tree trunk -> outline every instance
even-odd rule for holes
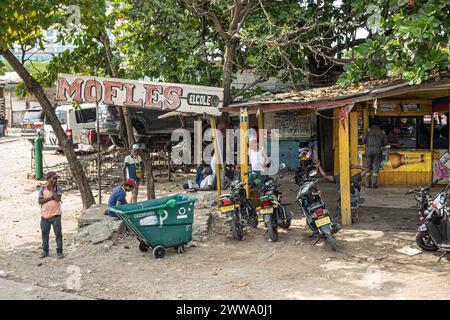
[[[141,156],[144,164],[145,170],[146,184],[147,194],[147,198],[151,199],[155,199],[155,189],[153,171],[151,156],[149,150],[145,149],[144,152],[141,152]],[[129,115],[127,107],[123,107],[124,115],[127,130],[128,142],[130,148],[135,142],[135,138],[132,124],[131,119]]]
[[[76,182],[81,195],[83,207],[85,209],[89,208],[95,201],[92,191],[81,164],[77,157],[72,143],[68,141],[66,135],[57,118],[54,109],[41,86],[29,73],[25,68],[9,50],[5,51],[0,51],[1,55],[5,58],[15,71],[23,80],[27,89],[32,92],[40,104],[47,118],[51,125],[61,147],[66,157],[72,174]]]
[[[110,69],[110,75],[115,78],[119,78],[119,74],[117,66],[114,64],[112,50],[110,44],[109,38],[105,32],[101,32],[99,37],[102,42],[105,49],[106,55]],[[127,151],[129,148],[129,146],[126,133],[127,129],[126,121],[123,110],[120,106],[117,106],[120,124],[121,124],[119,128],[121,137],[124,144],[124,147]]]
[[[235,54],[237,46],[237,40],[233,38],[226,42],[226,46],[225,50],[223,70],[223,75],[222,79],[224,91],[224,107],[228,106],[231,101],[231,85],[233,78],[233,67],[235,58]]]
[[[125,149],[129,150],[131,146],[135,143],[135,140],[132,122],[127,107],[118,107],[119,118],[122,125],[120,127],[120,133],[122,137],[124,144]],[[153,171],[152,163],[150,155],[149,155],[146,150],[140,154],[144,163],[146,180],[147,194],[147,198],[155,198],[155,191]],[[113,57],[109,39],[105,31],[100,34],[100,38],[104,46],[106,53],[107,58],[111,71],[111,75],[116,78],[120,76],[117,68],[113,61]],[[125,135],[127,138],[126,140]]]
[[[146,185],[147,195],[148,199],[154,199],[155,197],[155,187],[153,171],[153,165],[151,157],[151,152],[150,154],[149,150],[144,150],[146,151],[141,153],[142,159],[144,163],[146,180]]]
[[[123,146],[125,150],[129,150],[130,148],[128,141],[128,138],[126,126],[126,122],[122,107],[120,106],[116,106],[118,112],[120,124],[119,129],[119,133],[122,138],[123,144]]]
[[[106,53],[107,58],[110,68],[112,77],[117,78],[119,77],[118,69],[114,63],[113,59],[112,50],[110,44],[109,38],[106,33],[107,32],[101,32],[100,34],[100,38],[104,46]]]

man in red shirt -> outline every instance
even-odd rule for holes
[[[41,258],[46,258],[49,254],[49,234],[52,225],[55,234],[57,247],[57,258],[63,258],[63,243],[61,221],[61,216],[62,212],[61,207],[62,187],[57,183],[57,173],[50,171],[46,174],[47,184],[42,187],[39,193],[38,202],[41,207],[41,217],[42,247],[42,251]]]

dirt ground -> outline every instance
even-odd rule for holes
[[[0,144],[0,162],[7,164],[0,168],[0,239],[0,270],[6,271],[9,279],[24,283],[101,299],[349,299],[450,299],[450,288],[449,261],[445,259],[438,263],[438,254],[422,253],[411,257],[394,251],[405,246],[416,248],[414,240],[417,215],[414,209],[359,208],[359,222],[345,228],[336,235],[339,252],[330,252],[322,242],[314,244],[297,209],[292,205],[295,218],[290,229],[280,231],[280,242],[270,243],[261,223],[257,229],[248,229],[244,242],[232,240],[222,222],[215,219],[207,242],[197,242],[181,255],[171,248],[164,259],[155,260],[150,252],[144,254],[137,249],[137,241],[129,234],[97,245],[75,245],[71,239],[76,230],[76,218],[81,209],[81,202],[75,191],[64,194],[64,209],[63,228],[65,240],[65,258],[57,261],[53,252],[51,257],[43,260],[38,259],[40,250],[39,211],[37,204],[36,182],[27,180],[26,173],[30,165],[30,145],[25,140]],[[337,212],[335,205],[335,186],[322,184],[324,196],[332,212]],[[61,161],[65,158],[46,152],[45,157],[47,163]],[[285,193],[288,202],[292,201],[294,187],[286,183]],[[175,190],[159,183],[160,193]]]

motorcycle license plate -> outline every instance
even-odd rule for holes
[[[260,209],[260,214],[272,214],[273,212],[273,208],[263,208],[265,209]]]
[[[234,209],[234,205],[231,205],[227,206],[219,207],[219,211],[221,211],[223,213],[231,211],[235,210]]]
[[[331,223],[331,219],[328,217],[324,217],[326,218],[319,219],[315,221],[316,227],[318,228],[324,225],[330,224]]]
[[[26,126],[27,129],[30,129],[31,127],[30,123],[29,125],[28,123]]]

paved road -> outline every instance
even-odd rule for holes
[[[21,139],[20,135],[15,134],[13,135],[9,135],[4,137],[0,137],[0,144],[2,143],[13,142]]]
[[[49,289],[20,283],[12,280],[2,279],[0,277],[0,300],[92,300],[89,298],[73,294],[58,291],[54,291]]]

